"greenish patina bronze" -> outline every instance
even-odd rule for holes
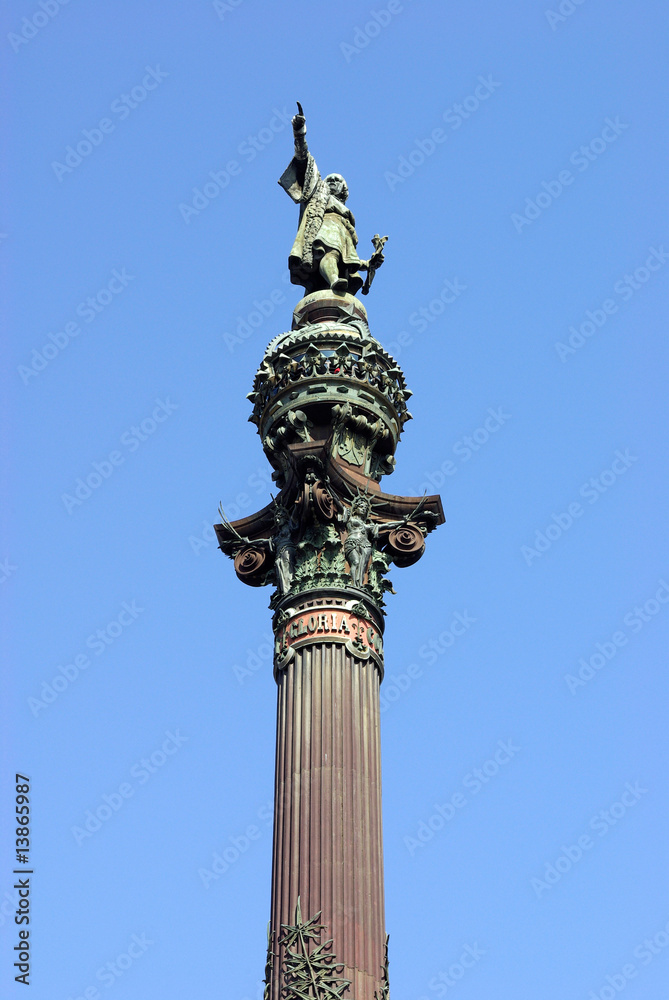
[[[278,182],[294,201],[300,205],[300,216],[298,230],[289,258],[291,281],[304,287],[307,293],[320,289],[355,293],[361,289],[366,294],[369,290],[374,272],[384,262],[383,247],[388,237],[373,236],[374,254],[367,260],[360,259],[357,252],[358,238],[355,229],[355,218],[346,204],[349,194],[347,183],[340,174],[332,173],[323,178],[306,143],[306,121],[298,102],[298,114],[293,117],[294,157]],[[367,280],[363,281],[360,270],[368,270]]]
[[[284,972],[284,1000],[340,1000],[352,982],[339,974],[342,967],[332,950],[332,939],[321,942],[322,933],[326,930],[325,925],[319,923],[320,912],[310,919],[303,921],[300,900],[298,896],[293,925],[283,925],[280,941],[285,947]]]
[[[221,522],[215,526],[220,549],[233,559],[238,578],[252,587],[273,586],[274,674],[279,692],[272,907],[265,975],[265,1000],[360,1000],[389,1000],[388,953],[383,913],[380,786],[379,685],[383,678],[384,596],[394,591],[388,576],[390,566],[409,567],[423,555],[426,536],[445,519],[439,496],[405,497],[383,492],[379,482],[394,471],[396,446],[411,415],[407,406],[411,394],[400,366],[370,331],[366,309],[353,293],[368,292],[388,237],[374,236],[372,258],[360,260],[346,182],[338,173],[322,178],[307,146],[305,118],[300,108],[293,120],[294,156],[279,183],[300,207],[298,232],[289,256],[291,280],[307,292],[295,307],[290,330],[278,334],[267,346],[248,396],[256,426],[279,493],[260,511],[230,523],[221,508]],[[306,922],[300,912],[300,891],[310,912],[320,910],[335,941],[321,943],[321,913]]]
[[[381,989],[374,993],[375,1000],[390,1000],[389,971],[389,960],[388,956],[389,936],[388,934],[386,937],[384,953],[384,961],[382,982]]]

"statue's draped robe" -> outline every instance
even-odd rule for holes
[[[360,259],[356,251],[357,239],[354,216],[343,202],[332,196],[328,186],[321,176],[312,154],[307,153],[306,160],[294,157],[278,182],[294,201],[300,205],[300,217],[297,235],[289,256],[290,282],[310,288],[314,283],[314,273],[318,273],[319,261],[326,252],[333,250],[338,253],[340,261],[339,270],[349,281],[349,291],[354,294],[363,284],[363,278],[356,273],[360,265]]]

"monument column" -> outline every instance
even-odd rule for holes
[[[371,613],[351,612],[346,593],[327,596],[313,592],[295,603],[281,630],[308,631],[288,662],[277,670],[278,704],[271,926],[296,925],[296,899],[305,918],[320,913],[319,923],[325,926],[338,962],[343,964],[339,977],[351,981],[350,996],[372,999],[382,984],[385,942],[381,813],[381,780],[379,714],[379,686],[382,667],[365,633],[381,636]],[[282,981],[279,967],[285,959],[285,948],[280,939],[271,995],[279,998]],[[360,652],[351,652],[352,639],[360,643]],[[361,643],[356,637],[363,630],[365,635]]]
[[[295,307],[291,331],[279,334],[267,347],[249,396],[255,422],[280,493],[266,508],[241,520],[215,525],[220,548],[233,559],[239,579],[252,586],[273,585],[274,673],[278,695],[271,909],[266,970],[266,1000],[326,1000],[387,1000],[389,993],[383,881],[379,691],[383,675],[384,594],[393,589],[387,574],[391,563],[403,568],[417,561],[425,549],[425,536],[444,519],[439,497],[401,497],[381,492],[379,481],[395,467],[394,453],[405,422],[411,418],[406,402],[410,394],[399,366],[371,333],[364,308],[351,292],[364,285],[358,271],[367,269],[364,293],[382,260],[384,239],[374,237],[375,252],[368,262],[358,259],[345,182],[338,174],[322,180],[306,144],[302,112],[293,119],[296,156],[279,183],[304,207],[290,261],[292,279],[308,292]]]

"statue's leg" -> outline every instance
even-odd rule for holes
[[[364,573],[364,567],[361,567],[360,554],[357,550],[354,554],[353,562],[351,562],[349,557],[350,573],[352,581],[355,586],[361,586]]]
[[[364,279],[358,271],[348,272],[348,285],[347,289],[350,294],[356,294],[364,286]]]
[[[347,279],[339,275],[338,260],[338,254],[334,251],[328,251],[321,259],[319,267],[320,273],[332,290],[342,292],[346,291],[348,284]]]

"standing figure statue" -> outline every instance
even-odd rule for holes
[[[277,504],[275,508],[275,530],[270,541],[270,547],[275,553],[275,571],[280,592],[283,596],[290,591],[295,571],[295,558],[296,550],[294,538],[295,524],[292,516],[282,505]]]
[[[374,544],[378,536],[379,530],[377,525],[368,521],[371,511],[371,502],[363,495],[354,498],[349,509],[345,509],[342,516],[342,521],[347,530],[347,536],[344,543],[345,555],[350,567],[350,574],[353,585],[357,587],[362,587],[366,573],[370,563]]]
[[[373,240],[375,251],[369,260],[360,259],[356,250],[358,241],[353,213],[345,206],[349,192],[344,178],[338,174],[329,174],[323,179],[307,146],[305,117],[298,102],[299,113],[292,118],[294,141],[294,157],[278,182],[294,201],[300,205],[300,217],[297,235],[289,256],[290,282],[303,286],[306,293],[322,289],[330,289],[338,293],[349,292],[354,294],[364,285],[359,269],[367,270],[368,274],[363,293],[368,292],[374,272],[383,262],[383,246],[387,238],[375,236]]]
[[[250,564],[235,568],[241,578],[253,585],[262,585],[267,581],[268,568],[275,579],[281,595],[288,594],[294,580],[296,548],[295,536],[298,526],[293,515],[281,503],[276,503],[274,509],[274,524],[271,537],[262,537],[253,539],[240,535],[232,523],[226,518],[222,505],[219,505],[219,512],[226,537],[219,543],[222,550],[235,559],[245,555],[250,558]],[[273,567],[267,557],[268,552],[274,556]],[[258,552],[264,552],[266,556],[260,556]]]

